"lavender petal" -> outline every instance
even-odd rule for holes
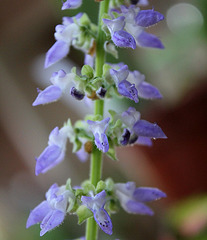
[[[136,44],[135,40],[133,36],[127,32],[123,30],[121,30],[114,32],[114,34],[112,36],[112,40],[116,46],[121,47],[130,48],[135,49],[136,48]]]
[[[130,201],[127,201],[124,207],[125,211],[127,211],[129,213],[136,214],[149,215],[153,215],[153,211],[147,206],[143,203],[132,200],[128,200]]]
[[[113,231],[112,233],[112,222],[110,218],[110,217],[107,212],[104,208],[102,208],[98,209],[99,210],[93,212],[94,214],[94,218],[96,222],[97,222],[99,226],[106,234],[111,235],[112,235]]]
[[[141,47],[148,47],[153,48],[164,49],[164,46],[160,40],[161,39],[158,39],[155,35],[147,33],[143,31],[137,36],[137,38],[136,39],[138,43]]]
[[[139,96],[142,98],[147,99],[161,99],[162,97],[162,96],[159,90],[154,86],[146,82],[142,82],[138,87]]]
[[[61,10],[70,9],[75,9],[81,6],[82,2],[82,0],[66,0],[68,1],[64,2],[62,7]]]
[[[40,91],[37,97],[33,103],[32,106],[36,106],[38,105],[51,103],[56,101],[61,97],[62,93],[61,89],[57,86],[52,85],[48,87],[42,91]]]
[[[44,201],[42,202],[31,211],[26,224],[26,228],[28,228],[33,225],[39,223],[40,223],[50,210],[51,209],[47,201]]]
[[[63,41],[59,40],[60,41],[56,41],[54,45],[50,48],[46,54],[45,64],[45,68],[47,68],[51,66],[53,64],[59,61],[66,56],[69,52],[69,44]]]
[[[141,136],[153,138],[167,138],[163,131],[162,130],[157,124],[148,122],[149,121],[143,120],[139,120],[134,124],[133,129],[136,134],[136,135]]]
[[[118,92],[122,95],[132,100],[136,103],[139,101],[138,98],[138,92],[134,84],[132,84],[126,80],[121,81],[118,85]]]
[[[65,215],[65,213],[61,211],[57,210],[51,210],[45,217],[40,225],[40,226],[42,230],[40,232],[40,236],[42,236],[47,232],[58,226],[63,222]]]
[[[160,13],[156,11],[152,10],[143,10],[139,11],[135,19],[136,22],[139,26],[144,27],[148,27],[153,25],[163,20],[164,18],[164,16]]]
[[[36,163],[35,174],[38,175],[41,173],[45,173],[46,172],[50,169],[57,165],[60,161],[62,161],[64,157],[64,153],[63,153],[61,148],[59,146],[55,145],[52,145],[45,148],[45,149],[37,159],[36,158]]]
[[[136,188],[136,190],[135,190],[133,195],[134,199],[136,199],[138,201],[145,202],[157,200],[161,198],[166,197],[166,194],[160,190],[156,188],[144,187],[138,187],[140,188]]]

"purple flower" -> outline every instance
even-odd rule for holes
[[[129,131],[130,131],[131,137],[129,141],[131,144],[134,143],[139,143],[139,141],[142,145],[146,145],[150,146],[151,144],[151,138],[155,139],[158,138],[167,138],[163,131],[162,130],[157,124],[148,122],[149,121],[144,120],[140,120],[140,113],[136,111],[136,109],[132,107],[129,107],[127,111],[123,112],[121,116],[120,117],[122,121],[126,126]],[[145,138],[141,138],[138,142],[137,137],[143,137]]]
[[[106,193],[104,189],[103,191],[94,196],[91,197],[83,196],[81,198],[82,203],[93,212],[95,221],[96,221],[100,228],[107,234],[112,235],[112,223],[110,217],[107,212],[104,208],[104,206],[106,202]]]
[[[58,164],[64,159],[65,155],[66,147],[66,143],[69,132],[69,127],[65,126],[60,129],[56,126],[52,131],[49,136],[48,146],[45,149],[36,160],[36,163],[35,174],[38,175],[41,173],[45,173],[46,172],[57,165]]]
[[[118,84],[124,80],[126,80],[129,74],[128,66],[126,65],[121,65],[119,69],[118,70],[112,69],[110,69],[110,74],[112,77],[116,85],[116,86],[120,85]]]
[[[126,65],[122,65],[119,70],[111,69],[110,68],[110,73],[117,87],[118,91],[121,95],[126,97],[136,102],[137,104],[138,100],[138,92],[135,86],[135,84],[131,84],[130,82],[126,80],[128,78],[129,74],[128,66]]]
[[[67,74],[66,74],[64,70],[59,70],[58,72],[54,72],[51,77],[50,80],[53,85],[52,85],[48,87],[42,91],[39,91],[39,93],[32,105],[34,106],[51,103],[57,101],[62,95],[68,86],[70,81],[74,74],[73,73]]]
[[[134,84],[132,84],[126,80],[124,80],[120,82],[118,86],[118,91],[121,95],[126,97],[132,100],[136,103],[138,103],[138,93],[137,89],[136,89]]]
[[[164,47],[161,41],[155,36],[151,34],[144,32],[144,28],[151,26],[155,24],[164,19],[164,16],[158,12],[157,12],[153,10],[142,10],[140,11],[139,7],[135,6],[136,5],[131,5],[128,7],[122,5],[121,8],[121,14],[120,12],[121,17],[124,17],[122,21],[123,21],[122,25],[125,26],[121,29],[118,29],[126,33],[121,34],[121,37],[116,37],[115,32],[111,33],[111,37],[113,42],[118,46],[123,47],[130,47],[135,48],[136,44],[142,47],[147,47],[158,48],[162,49]],[[129,42],[130,40],[131,42],[131,46],[128,46]],[[109,28],[108,24],[104,22],[107,26]],[[116,19],[113,19],[114,22],[116,22]]]
[[[122,30],[123,30],[123,29],[125,25],[125,17],[123,16],[121,16],[115,19],[109,20],[111,19],[102,19],[104,24],[106,25],[111,35],[112,35],[116,32]]]
[[[56,40],[55,44],[50,48],[46,54],[45,64],[45,68],[47,68],[53,64],[59,61],[66,56],[69,52],[72,41],[79,33],[79,28],[77,24],[75,23],[74,22],[72,18],[63,18],[63,24],[61,25],[57,25],[56,27],[56,31],[54,35]],[[74,18],[78,18],[80,16],[78,15]]]
[[[63,2],[63,5],[61,9],[63,10],[68,9],[75,9],[81,6],[82,2],[82,0],[66,0],[66,2]]]
[[[107,152],[109,150],[109,146],[108,139],[105,133],[107,128],[109,124],[110,118],[106,118],[101,121],[94,121],[88,120],[87,122],[89,125],[89,127],[93,134],[95,138],[95,143],[98,149],[104,152]]]
[[[164,49],[164,45],[162,43],[155,35],[147,33],[147,32],[142,31],[141,33],[136,36],[136,38],[138,45],[142,47],[146,47],[155,48]]]
[[[74,197],[73,193],[68,190],[65,189],[65,186],[58,187],[58,185],[57,184],[53,184],[49,189],[46,194],[46,200],[42,202],[36,207],[31,211],[26,224],[26,228],[28,228],[33,225],[38,223],[42,223],[40,225],[41,230],[40,232],[40,236],[42,236],[47,232],[60,225],[63,221],[66,214],[67,206],[68,208],[69,197],[74,198]]]
[[[142,187],[136,188],[136,186],[134,182],[129,182],[125,183],[118,183],[114,185],[115,190],[115,194],[119,200],[121,205],[126,212],[136,214],[142,214],[153,215],[153,211],[144,203],[147,202],[157,200],[161,198],[166,197],[166,194],[160,190],[156,188]]]
[[[135,89],[136,88],[138,92],[138,96],[145,99],[161,99],[162,97],[162,96],[158,89],[154,86],[150,84],[145,81],[145,76],[138,71],[134,70],[136,71],[129,71],[129,75],[127,79],[130,83],[135,85]]]
[[[137,24],[138,25],[142,27],[149,27],[163,20],[164,18],[164,16],[160,13],[156,11],[155,12],[152,8],[152,10],[143,10],[139,11],[135,19],[135,20]]]
[[[136,44],[135,40],[131,34],[123,30],[125,25],[125,17],[123,16],[121,16],[117,18],[112,20],[107,19],[103,19],[104,24],[105,24],[110,32],[112,41],[113,41],[115,45],[119,47],[123,47],[135,49],[136,48]]]

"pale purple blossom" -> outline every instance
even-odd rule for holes
[[[139,112],[134,108],[129,106],[128,110],[124,111],[121,115],[120,118],[130,132],[131,136],[130,135],[129,143],[131,144],[135,143],[143,145],[150,146],[152,145],[151,139],[163,138],[167,138],[163,131],[162,130],[156,123],[151,123],[145,120],[140,120],[141,116]]]
[[[115,193],[115,194],[119,200],[122,207],[126,212],[134,214],[153,215],[153,211],[144,203],[147,202],[157,200],[161,198],[166,197],[166,194],[157,188],[141,187],[136,188],[136,186],[134,182],[129,182],[125,183],[118,183],[114,185]]]
[[[110,118],[106,118],[101,121],[94,121],[88,120],[87,122],[89,126],[89,128],[92,132],[95,138],[95,143],[98,149],[104,152],[107,152],[109,150],[109,146],[108,139],[105,133],[107,128],[109,124]]]
[[[128,66],[126,65],[124,65],[120,67],[121,68],[117,70],[113,69],[110,69],[110,73],[117,87],[118,91],[121,95],[126,97],[132,100],[136,103],[138,102],[138,92],[135,86],[135,84],[132,84],[128,81],[127,80],[129,73]]]
[[[51,103],[57,101],[62,95],[67,88],[70,82],[74,77],[74,73],[66,74],[64,70],[59,70],[58,72],[54,72],[51,77],[50,80],[50,82],[54,85],[49,86],[45,89],[43,91],[39,90],[38,90],[39,92],[37,97],[33,103],[32,105],[34,106]]]
[[[111,20],[109,19],[103,19],[104,24],[108,29],[111,35],[111,38],[115,45],[119,47],[129,47],[135,49],[137,44],[138,46],[145,47],[158,48],[162,49],[164,47],[161,41],[154,35],[145,32],[144,29],[147,27],[153,26],[164,19],[164,16],[160,13],[156,11],[152,10],[140,10],[140,8],[135,5],[131,5],[128,7],[121,5],[121,13],[117,12],[120,16]],[[147,4],[146,1],[140,4]]]
[[[49,136],[48,146],[45,149],[36,160],[36,163],[35,174],[38,175],[41,173],[45,173],[46,172],[57,165],[58,164],[63,160],[65,156],[67,139],[69,132],[69,126],[65,126],[60,129],[56,126],[51,132]]]
[[[93,212],[94,218],[97,223],[102,230],[107,234],[112,235],[112,223],[109,215],[105,209],[104,208],[106,201],[106,193],[104,189],[103,191],[91,197],[83,196],[81,198],[82,203]]]
[[[65,0],[67,1],[63,2],[62,9],[61,7],[62,10],[69,9],[75,9],[81,6],[82,2],[82,0]]]
[[[69,198],[74,198],[74,196],[72,192],[68,190],[66,190],[65,186],[58,187],[58,185],[57,184],[53,184],[49,189],[46,194],[46,199],[31,211],[27,221],[26,227],[28,228],[33,225],[39,223],[40,223],[40,229],[41,227],[40,236],[42,236],[49,231],[58,226],[63,222],[68,206],[69,202]]]
[[[67,56],[68,52],[69,54],[70,47],[74,38],[75,38],[79,35],[80,31],[79,32],[79,27],[73,20],[73,18],[65,18],[67,17],[63,18],[63,24],[61,25],[57,25],[55,29],[56,31],[54,35],[56,40],[56,41],[52,47],[50,48],[46,54],[45,63],[45,68],[47,68],[53,64],[57,62]],[[79,14],[75,16],[76,19],[80,18],[81,15]]]
[[[141,74],[139,71],[135,70],[136,71],[129,71],[129,76],[128,74],[127,81],[128,81],[132,84],[134,84],[138,92],[138,96],[145,99],[161,99],[162,97],[161,93],[160,92],[156,87],[149,83],[145,81],[145,75]]]

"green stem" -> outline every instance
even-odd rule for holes
[[[108,12],[109,2],[109,0],[105,0],[100,3],[99,10],[98,31],[97,39],[96,44],[96,59],[95,64],[96,76],[101,77],[103,72],[103,67],[105,60],[104,41],[105,43],[105,34],[102,30],[102,18],[103,14]],[[99,151],[95,146],[91,155],[90,172],[90,180],[93,185],[96,186],[99,180],[100,181],[101,180],[102,170],[102,153],[103,152]],[[95,221],[94,218],[90,218],[87,220],[86,229],[86,240],[97,240],[98,234],[98,226]],[[94,115],[101,115],[103,118],[104,110],[104,101],[102,100],[96,100],[95,102]]]

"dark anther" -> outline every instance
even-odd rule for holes
[[[138,0],[131,0],[131,4],[137,5],[136,4],[140,1]]]
[[[104,98],[107,91],[107,90],[101,87],[96,91],[96,93],[100,98]]]
[[[74,98],[78,100],[82,100],[84,97],[86,95],[74,87],[72,87],[71,90],[71,94]]]
[[[129,130],[125,128],[123,134],[122,133],[122,138],[120,142],[122,146],[123,144],[124,146],[128,144],[130,138],[130,134],[131,135]]]

